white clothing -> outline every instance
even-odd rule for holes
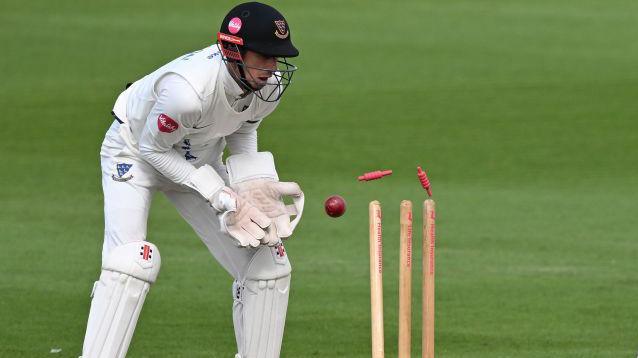
[[[104,259],[112,248],[127,242],[146,240],[146,223],[152,196],[158,190],[164,192],[170,199],[178,193],[197,193],[185,185],[198,167],[207,164],[211,165],[220,177],[227,181],[227,174],[221,159],[227,139],[232,154],[257,152],[257,137],[256,130],[262,119],[276,108],[277,103],[262,102],[252,94],[247,108],[237,112],[228,102],[229,98],[239,99],[240,104],[248,98],[241,98],[242,90],[232,77],[222,59],[217,47],[213,45],[178,58],[139,80],[135,82],[118,97],[112,110],[121,124],[115,122],[107,133],[101,152],[105,201],[105,238],[103,252]],[[213,221],[217,219],[215,212],[210,207],[207,211]],[[162,122],[167,116],[172,121],[170,127]],[[219,232],[229,242],[234,243],[229,237]]]
[[[222,59],[217,47],[214,45],[178,58],[134,83],[118,97],[113,109],[114,114],[124,123],[120,129],[120,134],[131,151],[148,162],[166,178],[179,184],[185,184],[196,167],[206,164],[221,167],[221,157],[227,140],[232,154],[258,151],[256,130],[262,120],[276,108],[278,102],[264,102],[252,95],[247,108],[238,112],[228,101],[227,94],[238,96],[241,90],[232,78]],[[168,129],[159,122],[167,117],[174,123]]]
[[[128,149],[120,135],[121,125],[115,121],[107,133],[101,150],[102,176],[105,210],[105,233],[102,256],[104,262],[115,247],[134,241],[147,241],[147,219],[153,195],[158,191],[162,192],[177,209],[198,235],[218,262],[224,267],[235,280],[242,280],[248,263],[259,248],[239,248],[230,236],[221,232],[217,213],[205,199],[191,189],[177,184],[160,175],[153,167],[142,159],[137,157]],[[132,165],[124,175],[119,175],[118,164]],[[273,251],[275,258],[277,253]]]

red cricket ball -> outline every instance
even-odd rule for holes
[[[334,195],[327,198],[324,204],[326,213],[332,217],[340,217],[345,213],[346,209],[346,202],[340,195]]]

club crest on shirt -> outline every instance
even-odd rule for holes
[[[133,164],[123,163],[116,163],[115,168],[115,172],[117,173],[112,174],[112,179],[115,181],[121,182],[125,182],[133,178],[133,174],[126,175],[129,171]]]
[[[167,115],[162,113],[158,117],[158,128],[160,132],[169,133],[173,132],[178,129],[179,126],[177,122]]]
[[[275,26],[276,24],[277,29],[274,34],[279,38],[281,39],[285,39],[289,36],[289,32],[287,28],[286,23],[284,20],[274,20]]]

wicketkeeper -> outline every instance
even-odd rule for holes
[[[104,196],[105,226],[101,274],[93,289],[91,306],[83,348],[83,357],[125,357],[148,290],[158,276],[161,262],[159,248],[147,240],[147,219],[153,195],[159,190],[167,197],[196,232],[215,258],[233,278],[233,318],[239,358],[279,357],[288,302],[291,268],[281,240],[291,236],[303,210],[303,194],[296,182],[279,182],[272,154],[258,151],[257,129],[263,120],[275,110],[296,69],[285,59],[298,56],[299,52],[292,44],[290,29],[286,20],[277,10],[265,4],[252,2],[238,5],[223,20],[216,44],[180,57],[131,84],[117,99],[113,109],[114,122],[106,134],[101,150],[102,181]],[[226,146],[231,154],[224,165],[221,154]],[[284,205],[283,196],[292,196],[292,205]]]

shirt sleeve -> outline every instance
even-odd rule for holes
[[[237,131],[225,137],[227,145],[231,154],[256,153],[258,149],[257,134],[257,129],[261,120],[245,122]]]
[[[187,133],[187,128],[191,128],[201,116],[201,101],[195,91],[184,78],[173,73],[166,75],[157,82],[155,89],[157,100],[149,114],[139,140],[139,149],[143,158],[156,169],[171,181],[181,184],[185,184],[187,180],[196,168],[177,152],[172,146],[182,141]]]

